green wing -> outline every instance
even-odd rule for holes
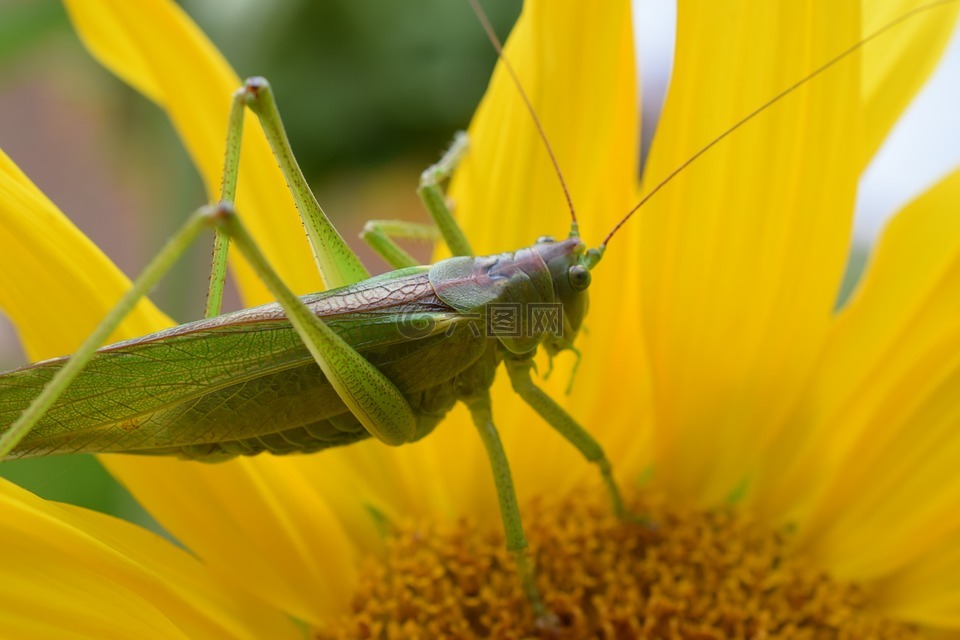
[[[79,452],[136,452],[213,458],[264,451],[310,451],[355,441],[368,436],[340,400],[276,304],[188,324],[102,349],[10,457],[20,457]],[[462,316],[438,302],[421,271],[402,277],[372,279],[350,287],[304,298],[330,326],[395,382],[426,421],[448,403],[442,388],[481,353],[483,345],[466,331],[446,332],[464,321]],[[60,357],[0,375],[0,425],[9,425],[17,418],[66,360]]]

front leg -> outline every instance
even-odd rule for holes
[[[612,473],[612,468],[600,444],[561,407],[541,389],[535,385],[531,377],[532,361],[530,357],[511,358],[507,357],[504,362],[513,387],[518,394],[529,405],[552,427],[583,454],[587,460],[597,465],[609,493],[615,514],[622,519],[628,518],[621,494]]]

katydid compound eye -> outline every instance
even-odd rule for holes
[[[589,287],[591,280],[591,275],[588,269],[581,265],[576,265],[569,268],[568,272],[568,276],[571,287],[576,291],[583,291]]]
[[[556,241],[554,237],[549,235],[545,235],[538,238],[537,237],[536,244],[540,244],[553,243]]]

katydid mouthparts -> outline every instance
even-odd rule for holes
[[[423,173],[418,191],[435,224],[429,226],[392,221],[370,221],[361,236],[396,270],[372,278],[321,210],[292,154],[269,83],[253,77],[232,97],[220,204],[199,209],[155,258],[103,322],[74,355],[43,361],[0,375],[0,459],[83,452],[174,456],[201,461],[220,461],[240,455],[310,453],[374,437],[391,446],[411,443],[430,434],[458,401],[467,405],[489,456],[509,550],[515,554],[523,586],[537,616],[550,617],[537,591],[507,458],[494,425],[489,389],[502,363],[516,393],[599,469],[616,514],[628,518],[609,463],[599,443],[532,380],[533,358],[541,348],[551,355],[572,349],[587,312],[591,275],[614,234],[647,200],[704,153],[774,103],[904,20],[947,2],[939,1],[917,8],[845,50],[737,122],[653,187],[608,235],[600,247],[588,249],[580,239],[572,203],[570,237],[560,240],[544,237],[528,247],[496,255],[476,257],[447,205],[441,186],[468,148],[462,133],[439,162]],[[282,282],[233,212],[244,113],[248,108],[258,116],[300,212],[328,291],[299,298]],[[100,345],[206,227],[217,232],[207,318],[124,342]],[[239,249],[279,302],[219,316],[228,242]],[[421,267],[395,242],[395,238],[441,238],[454,257]],[[472,1],[506,68],[517,79],[476,0]],[[530,109],[552,161],[557,164],[544,132]]]

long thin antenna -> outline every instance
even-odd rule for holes
[[[502,45],[481,5],[478,0],[469,0],[472,7],[497,53],[499,59],[507,70],[517,88],[522,99],[534,122],[555,170],[567,202],[573,224],[577,226],[577,217],[571,196],[557,160],[537,114],[512,66],[504,54]]]
[[[938,0],[916,8],[895,19],[867,36],[776,95],[747,115],[699,150],[670,173],[639,201],[613,229],[604,240],[600,247],[605,247],[613,236],[632,216],[639,209],[675,177],[717,144],[759,114],[803,85],[821,74],[868,43],[895,27],[920,13],[951,3],[957,0]]]

